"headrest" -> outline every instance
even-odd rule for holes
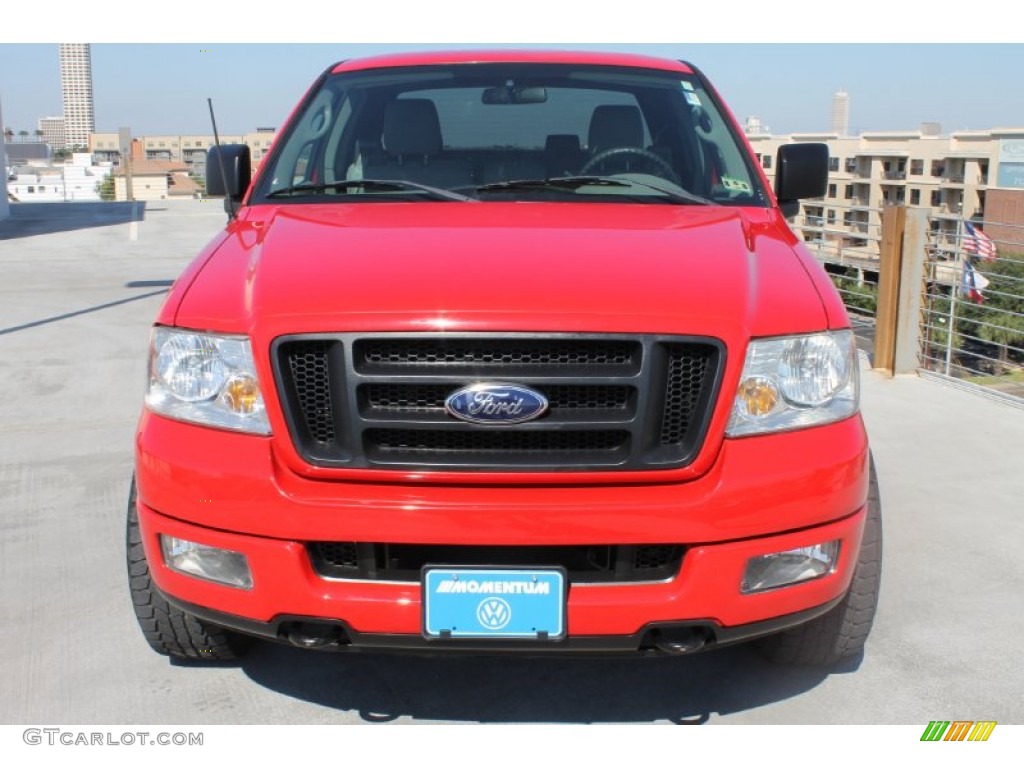
[[[428,99],[399,99],[388,104],[385,111],[382,136],[383,147],[391,155],[415,155],[424,156],[438,154],[442,148],[442,139],[437,111],[433,102]]]
[[[594,109],[589,126],[588,148],[591,153],[617,147],[643,147],[643,127],[642,118],[638,107],[625,105],[600,105]]]

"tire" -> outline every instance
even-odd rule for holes
[[[224,661],[238,658],[244,654],[250,644],[250,638],[206,623],[168,603],[154,587],[143,547],[136,504],[137,496],[135,481],[133,477],[130,491],[127,514],[126,546],[129,587],[135,614],[142,633],[152,649],[160,654],[183,660]]]
[[[757,641],[758,648],[770,661],[781,664],[816,666],[829,666],[861,652],[871,630],[879,596],[882,555],[882,537],[881,504],[873,458],[870,462],[870,474],[866,521],[861,547],[850,588],[840,603],[824,615],[807,623]]]

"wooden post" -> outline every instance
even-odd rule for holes
[[[922,309],[926,292],[926,276],[928,217],[927,211],[922,208],[912,208],[907,210],[902,251],[902,259],[893,373],[897,374],[914,374],[920,366],[920,357],[922,345]]]
[[[902,267],[903,234],[905,226],[906,210],[905,206],[886,206],[882,213],[882,237],[880,247],[879,281],[876,316],[875,356],[874,367],[892,374],[895,367],[896,337],[898,317],[898,308]]]

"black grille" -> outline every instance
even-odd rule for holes
[[[428,453],[461,452],[490,453],[538,453],[588,451],[607,451],[622,448],[628,441],[630,433],[622,431],[520,431],[407,430],[368,430],[363,437],[368,451],[411,453],[421,452]]]
[[[661,440],[663,444],[680,444],[688,433],[695,415],[699,415],[698,408],[711,359],[711,352],[708,348],[691,345],[669,345],[664,415],[662,423]]]
[[[420,336],[338,334],[284,338],[274,343],[273,359],[283,406],[293,442],[302,457],[316,466],[420,470],[566,472],[592,470],[646,470],[686,466],[698,452],[712,411],[725,357],[723,345],[714,339],[644,335],[621,337],[522,334],[478,335],[425,334]],[[445,411],[445,401],[458,390],[477,383],[519,384],[546,396],[550,407],[537,418],[520,424],[474,424],[460,420]]]
[[[632,342],[522,339],[488,339],[485,343],[472,339],[433,338],[429,339],[372,340],[356,342],[355,367],[360,370],[377,366],[384,367],[451,366],[496,369],[506,369],[512,367],[630,367],[636,365],[640,350],[638,345]]]
[[[402,544],[339,542],[313,542],[306,545],[314,569],[319,575],[329,578],[392,581],[419,581],[422,567],[426,565],[500,567],[561,567],[566,570],[571,584],[658,581],[673,577],[678,573],[684,553],[683,546],[659,544],[648,545],[500,546],[418,545]]]
[[[317,342],[296,344],[289,349],[288,362],[294,394],[302,414],[304,425],[313,441],[324,444],[332,443],[335,438],[333,400],[330,377],[328,371],[328,344]]]

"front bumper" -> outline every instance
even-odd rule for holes
[[[721,643],[769,632],[812,618],[840,600],[850,585],[864,525],[867,487],[867,444],[859,417],[825,427],[763,437],[726,441],[712,471],[689,483],[585,487],[519,487],[392,485],[312,480],[295,476],[275,461],[270,440],[204,429],[146,414],[138,439],[139,521],[154,583],[169,599],[216,623],[279,639],[292,622],[319,622],[339,628],[349,647],[474,649],[463,641],[425,641],[421,635],[421,604],[419,583],[325,579],[314,573],[305,542],[330,540],[507,545],[672,543],[687,546],[678,575],[657,583],[570,585],[567,612],[568,639],[549,649],[638,649],[650,644],[651,630],[671,629],[670,634],[695,626],[709,642]],[[755,594],[739,594],[742,572],[751,557],[835,540],[842,544],[835,572],[813,581]],[[160,554],[160,533],[245,554],[253,574],[253,589],[243,590],[204,581],[167,569]]]

